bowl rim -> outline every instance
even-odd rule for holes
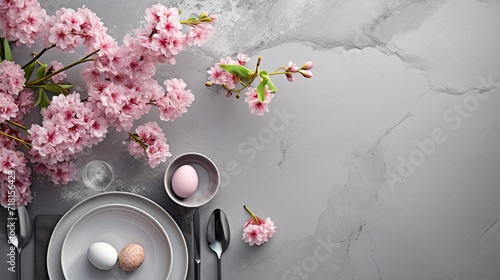
[[[201,153],[197,152],[185,152],[175,157],[168,165],[165,171],[164,176],[164,187],[170,199],[179,205],[188,208],[194,208],[199,207],[204,205],[213,199],[217,193],[220,187],[220,173],[218,168],[214,162],[207,156]],[[187,156],[194,156],[202,158],[211,166],[212,166],[216,173],[217,174],[215,190],[211,195],[206,197],[207,198],[199,203],[193,204],[184,202],[173,192],[170,181],[171,178],[168,178],[169,171],[170,171],[174,163],[179,162],[177,161]],[[175,171],[174,171],[171,172],[172,176]]]

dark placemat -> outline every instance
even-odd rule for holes
[[[62,215],[42,214],[36,216],[35,221],[35,279],[40,280],[44,280],[49,279],[46,261],[48,245],[53,231],[55,227]]]

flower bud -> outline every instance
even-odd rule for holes
[[[312,76],[313,76],[311,71],[309,70],[299,70],[299,73],[306,78],[312,78]]]
[[[286,71],[290,72],[295,73],[299,71],[299,68],[291,61],[290,60],[286,69]]]
[[[285,74],[287,79],[289,82],[293,82],[295,78],[294,77],[292,74]]]
[[[307,62],[299,69],[304,70],[309,70],[313,68],[314,66],[312,62],[310,61]]]
[[[232,95],[232,91],[227,91],[226,93],[226,97],[231,97]]]
[[[206,83],[205,81],[205,86],[209,87],[213,86],[213,82],[207,81]]]

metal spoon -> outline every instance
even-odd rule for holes
[[[214,251],[218,258],[217,260],[218,274],[218,280],[221,280],[221,257],[222,253],[226,250],[229,244],[230,240],[230,230],[228,221],[226,216],[224,212],[220,209],[215,209],[212,213],[209,219],[207,227],[207,238],[208,244],[212,251]]]
[[[16,209],[9,209],[8,213],[7,224],[7,234],[9,241],[17,250],[17,279],[20,280],[21,278],[21,254],[22,248],[26,246],[30,240],[32,235],[32,224],[27,209],[24,207],[19,207]]]

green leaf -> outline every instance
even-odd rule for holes
[[[37,71],[37,75],[36,78],[37,80],[43,78],[46,74],[46,72],[48,64],[44,64],[40,65],[40,66]]]
[[[4,59],[9,61],[13,61],[13,57],[11,51],[8,41],[6,38],[3,38],[3,45]]]
[[[266,82],[266,85],[268,85],[270,91],[272,92],[276,92],[277,90],[276,86],[274,84],[271,79],[269,75],[266,71],[263,70],[259,72],[259,76],[263,79],[262,80]]]
[[[50,104],[50,100],[47,95],[45,91],[43,89],[41,96],[40,108],[47,108]]]
[[[37,91],[38,98],[37,99],[33,106],[34,107],[38,106],[41,102],[42,98],[42,92],[45,91],[41,88],[40,87]]]
[[[221,64],[220,67],[224,70],[230,73],[239,77],[243,80],[249,80],[250,78],[254,73],[253,71],[241,65],[229,64]]]
[[[70,84],[57,84],[63,89],[68,89],[74,87],[74,85]]]
[[[30,78],[35,68],[36,64],[35,62],[34,62],[30,64],[26,67],[25,68],[24,70],[25,74],[25,78],[27,82]]]
[[[42,89],[58,94],[66,94],[67,92],[66,90],[72,87],[73,87],[73,85],[61,84],[48,83],[48,84],[29,85],[26,87],[33,88]]]
[[[268,89],[272,92],[276,92],[278,91],[276,87],[273,82],[272,82],[270,78],[266,79],[266,85],[270,88]]]
[[[41,85],[42,88],[48,91],[53,92],[59,94],[66,94],[65,89],[58,84],[50,83],[46,84]],[[65,86],[67,86],[66,84]]]
[[[257,90],[258,99],[260,102],[264,102],[265,98],[265,92],[266,80],[262,80],[260,84],[258,85]]]
[[[260,71],[259,72],[259,76],[263,79],[269,78],[269,74],[266,72],[268,71],[262,70]]]

